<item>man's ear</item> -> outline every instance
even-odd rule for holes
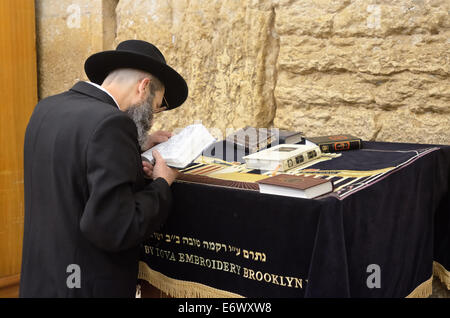
[[[151,82],[150,78],[146,77],[139,81],[138,88],[138,94],[140,99],[143,99],[144,96],[146,96],[147,92],[150,88],[150,82]]]

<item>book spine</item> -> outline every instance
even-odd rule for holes
[[[299,166],[315,159],[321,155],[320,147],[316,147],[318,148],[303,153],[298,155],[294,158],[291,158],[283,161],[282,166],[283,171],[289,170]]]
[[[324,153],[336,152],[340,151],[351,150],[361,149],[361,140],[350,140],[348,141],[331,142],[327,143],[319,143],[320,150]]]

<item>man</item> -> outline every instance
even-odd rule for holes
[[[20,290],[20,297],[134,297],[136,285],[140,244],[162,225],[168,215],[172,200],[170,186],[178,173],[167,166],[159,153],[154,152],[155,164],[143,163],[139,152],[169,138],[168,134],[161,132],[148,136],[153,112],[178,107],[186,100],[188,92],[186,82],[177,72],[167,65],[161,52],[153,45],[143,41],[131,40],[120,43],[116,50],[97,53],[88,58],[85,64],[85,71],[91,82],[79,82],[67,92],[41,100],[37,105],[27,126],[24,150],[25,215],[22,267]]]

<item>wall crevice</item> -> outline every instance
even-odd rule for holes
[[[116,12],[117,5],[118,7],[119,0],[102,0],[102,17],[103,39],[103,50],[110,50],[115,48],[115,40],[117,36],[117,26],[118,24]]]

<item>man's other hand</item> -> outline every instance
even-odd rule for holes
[[[172,133],[168,131],[156,131],[155,133],[149,134],[143,150],[144,151],[145,151],[155,146],[160,143],[167,141],[171,136],[172,138]]]
[[[168,167],[165,161],[157,150],[153,150],[152,153],[154,160],[155,158],[155,163],[153,167],[152,178],[155,179],[159,177],[161,177],[165,179],[169,185],[171,185],[178,175],[178,170]]]
[[[143,169],[146,178],[152,178],[153,172],[153,166],[150,162],[146,161],[142,161]]]

